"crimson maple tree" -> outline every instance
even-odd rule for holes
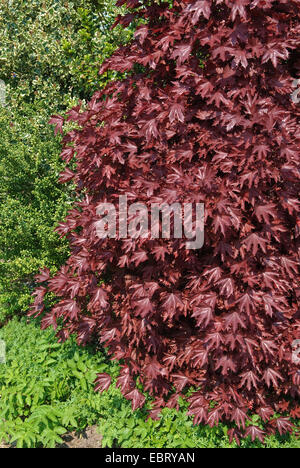
[[[112,69],[127,73],[127,79],[113,82],[95,94],[84,110],[79,106],[69,111],[67,119],[80,126],[63,137],[62,158],[67,162],[76,160],[76,170],[66,169],[61,176],[61,182],[75,181],[80,200],[57,229],[70,240],[71,257],[53,278],[46,269],[36,279],[42,284],[37,288],[31,314],[42,315],[42,327],[62,325],[57,334],[62,341],[74,332],[82,344],[96,337],[122,365],[117,385],[135,409],[144,405],[145,397],[136,387],[137,378],[154,400],[151,416],[156,418],[164,406],[175,407],[188,388],[196,388],[189,400],[189,412],[197,423],[215,425],[222,421],[230,424],[230,439],[249,436],[263,441],[265,434],[292,432],[292,420],[300,417],[300,370],[292,356],[292,343],[300,337],[299,288],[299,142],[299,107],[291,99],[295,76],[291,76],[289,58],[297,49],[299,33],[299,2],[295,0],[175,0],[172,4],[140,0],[120,0],[117,5],[127,4],[130,11],[125,17],[118,17],[116,23],[126,25],[139,18],[146,20],[137,29],[134,40],[127,47],[121,47],[103,66],[100,72]],[[187,250],[184,239],[98,239],[95,231],[96,209],[100,202],[115,202],[118,196],[126,194],[130,202],[142,202],[150,207],[151,203],[205,203],[205,243],[201,250]],[[46,292],[53,292],[60,300],[50,311],[43,312]],[[99,374],[96,389],[102,391],[110,386],[110,375]],[[61,133],[64,118],[55,115],[51,121]],[[250,420],[250,414],[257,414],[263,422],[261,428]]]

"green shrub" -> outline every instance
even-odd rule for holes
[[[60,220],[72,203],[72,193],[70,189],[66,190],[57,184],[57,177],[63,165],[58,156],[60,149],[58,139],[53,136],[52,129],[47,124],[48,117],[47,112],[37,112],[27,104],[27,115],[23,116],[12,112],[8,109],[0,109],[0,229],[0,322],[6,316],[17,310],[26,310],[28,304],[32,283],[32,274],[42,265],[49,262],[53,270],[66,255],[67,251],[64,241],[59,241],[58,235],[53,232],[53,226]]]
[[[0,78],[13,90],[15,104],[19,105],[20,101],[31,101],[38,97],[46,100],[46,107],[51,102],[52,94],[60,95],[72,93],[76,97],[86,98],[99,88],[106,84],[108,79],[116,75],[112,73],[101,78],[98,73],[101,64],[105,58],[109,56],[118,45],[128,40],[132,34],[131,30],[118,27],[110,32],[110,28],[116,15],[125,9],[116,8],[114,0],[107,0],[100,2],[77,0],[70,1],[52,0],[34,0],[30,2],[23,0],[11,0],[10,2],[0,1]]]
[[[120,10],[115,7],[113,1],[97,2],[78,0],[72,2],[53,0],[34,0],[30,2],[22,0],[0,1],[0,78],[6,83],[6,107],[0,107],[0,324],[16,312],[23,312],[28,308],[33,282],[32,278],[39,268],[47,264],[54,272],[67,255],[66,246],[54,232],[54,228],[65,215],[75,198],[72,190],[59,187],[57,183],[58,175],[64,166],[60,160],[61,145],[48,122],[52,114],[63,113],[77,103],[79,98],[87,98],[97,88],[104,86],[115,74],[111,73],[102,78],[98,74],[100,64],[114,49],[117,45],[129,39],[133,31],[117,28],[113,31],[108,30],[115,16]]]

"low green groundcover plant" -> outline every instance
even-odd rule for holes
[[[99,433],[103,435],[102,447],[155,448],[237,447],[236,443],[229,445],[226,436],[227,428],[224,424],[212,429],[205,425],[194,426],[191,417],[187,417],[186,404],[180,401],[180,410],[165,408],[159,420],[146,419],[146,410],[132,411],[130,402],[126,401],[114,384],[103,394],[95,393],[93,383],[97,372],[109,370],[115,384],[119,371],[118,363],[108,362],[105,350],[95,352],[94,347],[78,348],[74,339],[62,344],[58,344],[53,331],[40,331],[38,324],[15,318],[0,330],[0,339],[5,340],[7,349],[7,364],[0,364],[0,439],[10,443],[16,443],[18,447],[53,447],[63,442],[62,436],[71,431],[83,431],[87,426],[99,424]],[[265,447],[289,447],[300,448],[300,442],[292,435],[265,438]],[[260,442],[252,443],[249,438],[241,441],[241,447],[263,447]],[[148,399],[146,407],[151,404]]]

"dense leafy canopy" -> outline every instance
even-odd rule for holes
[[[143,406],[145,399],[139,385],[155,398],[151,417],[157,417],[162,407],[176,407],[179,398],[190,387],[198,387],[189,400],[189,412],[200,422],[214,426],[223,420],[232,426],[229,437],[249,436],[263,440],[265,433],[292,432],[292,418],[299,418],[300,370],[292,360],[292,342],[300,336],[298,255],[299,243],[299,108],[290,98],[293,80],[288,67],[289,54],[297,47],[299,34],[299,2],[294,0],[198,0],[174,1],[172,9],[168,4],[134,0],[123,1],[132,10],[125,16],[116,21],[126,26],[137,17],[148,20],[136,32],[132,44],[119,49],[100,70],[132,71],[125,80],[112,82],[105,90],[96,92],[86,109],[75,108],[68,113],[68,120],[82,127],[65,135],[62,157],[68,163],[75,157],[76,169],[62,172],[61,181],[74,181],[81,200],[57,230],[69,239],[72,252],[67,262],[53,278],[45,269],[37,279],[42,284],[36,291],[32,314],[43,314],[45,294],[50,290],[61,300],[42,318],[43,327],[62,325],[57,333],[62,341],[76,331],[79,343],[85,343],[95,335],[108,348],[112,358],[122,360],[123,366],[117,384],[135,409]],[[199,251],[186,250],[184,239],[98,239],[95,232],[96,208],[101,201],[114,202],[119,194],[127,194],[131,202],[205,202],[205,246]],[[104,390],[110,385],[110,375],[100,374],[97,381],[97,389]],[[59,132],[64,118],[58,115],[51,119]],[[263,424],[249,422],[250,413],[257,414]]]

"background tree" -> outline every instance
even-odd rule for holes
[[[122,10],[109,1],[96,5],[78,0],[72,2],[51,0],[39,1],[12,0],[0,2],[0,77],[6,85],[6,107],[0,106],[0,315],[0,324],[6,317],[27,309],[34,284],[33,277],[40,267],[47,264],[54,272],[67,256],[68,250],[65,242],[60,242],[57,234],[53,232],[54,228],[72,204],[75,195],[71,188],[64,188],[57,183],[57,176],[64,166],[59,157],[61,146],[58,138],[53,135],[52,129],[48,124],[51,114],[64,111],[77,103],[79,98],[86,99],[97,89],[104,86],[111,79],[117,76],[117,72],[107,73],[100,77],[98,71],[103,60],[109,56],[119,43],[124,43],[132,34],[132,30],[120,28],[110,31],[115,15]]]

